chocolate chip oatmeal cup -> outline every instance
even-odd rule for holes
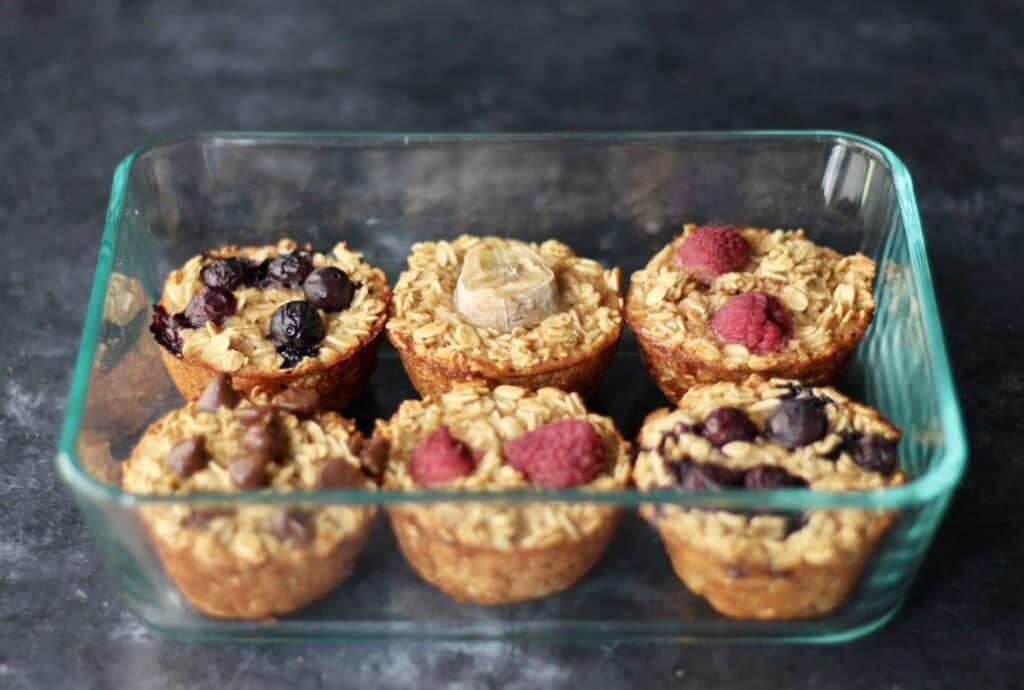
[[[645,268],[633,274],[626,304],[626,319],[636,334],[644,362],[664,394],[675,402],[694,384],[721,381],[742,381],[752,374],[793,379],[815,386],[834,382],[842,372],[872,320],[875,304],[872,292],[875,263],[861,253],[845,256],[807,240],[802,229],[790,231],[743,227],[685,225],[683,233],[652,258]]]
[[[755,377],[742,384],[727,382],[691,387],[675,410],[661,409],[648,416],[639,435],[640,450],[632,477],[641,491],[660,489],[727,491],[741,489],[749,491],[795,488],[834,492],[878,490],[906,482],[896,454],[901,432],[874,408],[852,401],[832,388],[806,387],[788,380],[766,380]],[[678,577],[695,593],[705,597],[716,610],[728,616],[761,619],[803,618],[823,614],[840,605],[856,582],[877,542],[896,517],[892,511],[863,508],[812,508],[800,513],[753,511],[744,513],[647,503],[639,512],[658,530]]]
[[[384,273],[363,261],[360,253],[349,250],[343,241],[329,253],[314,252],[310,246],[299,247],[294,241],[285,238],[274,245],[258,247],[227,246],[195,256],[168,276],[150,328],[162,349],[162,357],[170,375],[185,398],[193,401],[217,372],[231,374],[236,388],[246,394],[258,387],[267,394],[293,387],[316,390],[326,408],[344,408],[365,389],[376,360],[380,334],[386,321],[390,292]]]
[[[353,422],[334,412],[318,412],[319,404],[315,391],[295,389],[284,391],[267,400],[257,393],[256,403],[241,399],[224,374],[217,375],[197,400],[167,414],[150,426],[123,466],[123,488],[134,493],[186,496],[192,493],[289,492],[303,489],[353,487],[373,491],[382,464],[376,463],[372,444],[364,443]],[[234,502],[201,506],[178,503],[142,506],[139,510],[165,569],[189,602],[198,610],[216,617],[255,619],[290,613],[325,595],[350,574],[367,539],[376,508],[369,506],[310,506]]]
[[[621,489],[628,485],[631,465],[629,443],[623,440],[609,418],[587,412],[579,395],[545,387],[536,392],[519,387],[460,384],[448,393],[403,403],[391,419],[378,422],[373,438],[389,446],[384,487],[404,492],[436,487],[468,493],[574,487],[596,492]],[[450,503],[391,505],[387,509],[399,546],[415,572],[459,601],[496,604],[539,598],[572,586],[599,560],[611,538],[621,513],[617,507],[595,503]]]
[[[568,246],[552,239],[539,244],[501,238],[463,235],[453,241],[415,243],[408,259],[408,268],[397,281],[387,332],[414,386],[423,396],[446,392],[455,382],[480,382],[492,387],[505,384],[537,389],[550,386],[588,396],[594,393],[617,348],[622,328],[621,274],[617,268],[606,270],[594,260],[576,256]]]

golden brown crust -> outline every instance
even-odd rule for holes
[[[200,559],[193,548],[175,545],[149,530],[161,559],[169,575],[190,603],[203,613],[223,618],[257,619],[284,614],[297,610],[322,597],[344,580],[352,571],[369,535],[372,520],[364,520],[356,530],[348,534],[327,553],[319,554],[310,549],[299,554],[292,551],[289,558],[272,559],[257,565],[246,563],[222,549],[214,553],[205,551]]]
[[[139,511],[167,572],[188,600],[205,613],[222,617],[259,618],[290,612],[322,596],[350,573],[370,530],[376,510],[373,506],[340,505],[300,506],[255,503],[198,504],[186,501],[142,506]],[[230,474],[231,460],[244,453],[244,440],[249,429],[239,413],[252,405],[243,400],[237,409],[221,407],[215,411],[201,410],[195,402],[170,412],[150,425],[123,466],[122,488],[137,493],[187,496],[194,492],[236,494],[241,491]],[[280,492],[317,488],[323,465],[332,462],[348,463],[354,481],[369,492],[375,485],[365,477],[358,450],[363,439],[352,421],[332,412],[322,412],[309,419],[278,409],[275,426],[286,450],[265,466],[267,488]],[[206,461],[184,476],[170,461],[174,449],[184,439],[202,439]]]
[[[870,287],[876,265],[864,255],[845,256],[807,240],[802,230],[786,231],[747,227],[737,227],[752,248],[752,256],[744,270],[720,275],[709,287],[701,284],[676,262],[675,252],[696,226],[686,224],[684,232],[655,255],[643,270],[634,272],[626,301],[626,320],[636,334],[643,361],[666,396],[676,402],[692,385],[722,381],[741,382],[752,374],[797,380],[810,385],[829,385],[840,376],[872,320],[875,306]],[[755,354],[740,344],[723,342],[709,325],[713,314],[730,297],[757,289],[776,295],[787,308],[793,321],[793,334],[779,352]]]
[[[804,561],[789,570],[773,571],[760,564],[727,559],[697,547],[674,530],[664,528],[654,515],[653,509],[646,507],[640,511],[644,517],[656,525],[675,572],[691,591],[706,598],[715,609],[725,615],[739,618],[768,619],[804,618],[824,614],[839,606],[856,583],[876,542],[894,519],[892,515],[885,515],[873,523],[872,533],[859,550],[843,553],[843,560],[814,564]]]
[[[832,388],[803,388],[783,379],[767,381],[755,376],[741,385],[729,382],[695,386],[680,400],[678,409],[657,411],[647,417],[638,437],[639,452],[632,477],[640,491],[679,488],[679,463],[708,463],[737,472],[766,466],[782,468],[816,491],[869,491],[905,483],[906,475],[897,467],[883,474],[860,466],[842,440],[853,434],[873,434],[898,444],[901,432],[877,410],[851,400]],[[895,512],[855,507],[807,509],[801,513],[739,513],[666,504],[644,505],[638,512],[658,530],[678,575],[691,590],[708,598],[713,607],[727,615],[762,619],[807,617],[824,613],[839,605],[859,577],[878,539],[895,520]],[[720,406],[741,409],[757,429],[764,429],[772,413],[783,400],[794,396],[820,402],[828,420],[826,435],[812,443],[791,449],[762,434],[751,440],[737,440],[716,448],[698,428]]]
[[[445,366],[417,354],[410,348],[396,344],[404,368],[412,384],[422,396],[438,395],[452,389],[458,383],[479,383],[494,387],[502,385],[513,385],[536,390],[546,387],[553,387],[578,393],[585,398],[592,396],[596,391],[618,348],[618,339],[596,353],[582,355],[561,364],[558,368],[540,367],[527,373],[500,373],[484,377],[471,370]],[[394,344],[397,337],[389,333]]]
[[[418,574],[458,599],[494,604],[539,597],[568,587],[596,562],[607,545],[621,512],[615,506],[593,503],[443,502],[387,508],[401,548]],[[579,395],[552,388],[537,391],[511,386],[462,385],[443,395],[404,402],[390,420],[378,421],[374,436],[389,442],[389,459],[383,482],[388,488],[408,491],[421,489],[409,472],[410,457],[419,440],[442,424],[449,427],[453,436],[468,444],[480,456],[472,472],[447,484],[445,489],[475,492],[536,488],[523,473],[503,460],[504,443],[561,418],[587,420],[605,443],[605,463],[596,477],[579,488],[596,492],[623,489],[628,485],[631,463],[630,444],[621,437],[611,419],[587,412]]]
[[[561,541],[536,547],[515,546],[509,549],[497,549],[470,545],[450,540],[420,524],[414,511],[393,507],[387,511],[400,548],[414,570],[425,580],[440,588],[457,600],[490,605],[535,599],[569,588],[588,572],[601,557],[614,533],[619,517],[619,511],[610,511],[599,521],[598,525],[569,546]]]
[[[187,400],[194,400],[217,372],[231,373],[235,388],[247,395],[256,389],[269,394],[288,388],[312,388],[320,393],[324,408],[344,408],[364,391],[375,364],[381,334],[386,324],[391,292],[383,272],[363,262],[359,253],[350,251],[344,243],[339,243],[330,254],[313,254],[314,266],[338,266],[362,284],[348,310],[324,315],[327,334],[317,357],[304,357],[294,368],[281,369],[281,360],[265,337],[271,309],[261,308],[257,319],[244,319],[239,315],[229,317],[221,328],[209,323],[201,329],[182,329],[185,344],[181,358],[160,347],[162,359],[177,387]],[[256,247],[225,246],[190,259],[183,267],[170,272],[159,304],[172,313],[181,311],[198,285],[199,269],[207,257],[244,256],[254,260],[299,248],[293,240],[283,239],[278,244]],[[253,309],[254,296],[272,289],[275,305],[294,299],[304,299],[301,290],[277,288],[238,288],[238,295],[249,295],[241,309]]]
[[[286,388],[304,388],[317,390],[321,397],[321,406],[325,409],[344,409],[364,392],[375,367],[380,343],[380,332],[376,336],[348,357],[312,371],[298,368],[250,375],[232,374],[232,386],[247,397],[260,393],[272,395]],[[160,347],[161,357],[173,382],[186,400],[195,400],[218,371],[202,362],[177,357]]]
[[[511,384],[535,388],[553,386],[590,395],[594,391],[614,353],[623,328],[621,284],[621,272],[616,268],[606,270],[596,261],[576,256],[569,247],[552,239],[539,245],[501,238],[463,235],[452,241],[425,242],[414,245],[408,260],[409,267],[397,281],[387,332],[416,388],[425,396],[450,389],[451,379],[496,385]],[[518,327],[507,333],[472,325],[459,315],[453,296],[466,254],[480,246],[522,246],[536,252],[556,277],[562,309],[531,328]]]
[[[646,336],[631,319],[627,309],[627,321],[635,332],[642,360],[655,382],[669,400],[676,403],[692,386],[723,381],[742,383],[754,374],[770,378],[782,378],[796,380],[808,385],[819,386],[832,385],[841,377],[863,334],[851,332],[848,338],[838,342],[821,353],[802,360],[754,371],[748,367],[736,367],[721,361],[711,361],[692,356],[657,339]],[[864,330],[868,327],[869,323],[864,323]]]

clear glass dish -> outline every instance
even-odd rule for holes
[[[966,463],[966,445],[909,173],[892,151],[863,137],[837,132],[738,132],[714,133],[497,135],[204,133],[156,142],[133,151],[117,168],[57,459],[59,472],[72,489],[121,596],[144,621],[160,632],[187,639],[470,639],[843,641],[874,630],[897,612]],[[149,310],[126,322],[117,304],[157,298],[164,276],[191,255],[226,243],[265,244],[285,235],[325,248],[343,238],[396,280],[412,242],[467,232],[503,234],[529,240],[562,239],[584,255],[621,267],[626,277],[690,221],[718,220],[776,227],[805,227],[812,239],[844,252],[863,251],[879,263],[876,318],[839,388],[878,407],[905,430],[900,457],[912,480],[903,486],[873,492],[834,494],[802,490],[585,494],[579,491],[475,495],[427,491],[415,494],[369,493],[347,490],[160,498],[129,494],[118,488],[118,459],[126,457],[148,422],[181,403],[147,332]],[[623,519],[604,557],[576,586],[538,601],[492,607],[458,603],[418,578],[404,561],[381,510],[353,574],[325,598],[292,615],[262,622],[209,618],[191,608],[165,573],[140,518],[144,510],[163,504],[203,505],[280,504],[323,505],[474,501],[530,503],[598,501],[620,505]],[[789,511],[842,506],[893,509],[898,515],[842,607],[816,618],[772,621],[738,620],[719,615],[676,578],[655,531],[635,514],[638,505],[649,502],[721,508]],[[647,412],[667,404],[640,364],[635,341],[629,332],[591,407],[614,417],[623,435],[633,438]],[[394,351],[385,344],[369,390],[350,411],[365,430],[414,394]]]

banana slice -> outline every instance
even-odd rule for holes
[[[480,246],[469,251],[464,260],[454,295],[455,307],[467,321],[476,326],[491,328],[501,332],[508,332],[517,327],[528,327],[538,324],[548,316],[558,311],[555,275],[538,254],[525,246]]]

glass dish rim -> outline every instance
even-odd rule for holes
[[[911,176],[901,159],[885,145],[864,136],[838,130],[779,130],[596,132],[474,133],[299,131],[193,131],[155,139],[134,149],[116,167],[91,290],[58,445],[57,468],[70,488],[93,499],[126,507],[163,503],[228,503],[397,504],[435,502],[592,502],[635,506],[646,503],[667,503],[727,509],[759,508],[800,509],[811,507],[865,506],[883,508],[899,508],[926,503],[952,491],[966,469],[967,447],[962,415],[948,357]],[[102,319],[103,304],[113,266],[128,179],[135,162],[151,151],[190,140],[223,139],[244,145],[334,138],[360,144],[401,140],[404,146],[414,142],[453,141],[480,142],[623,140],[670,138],[738,139],[822,139],[859,147],[890,169],[896,191],[898,207],[908,245],[911,266],[916,277],[916,298],[921,312],[929,364],[935,378],[941,423],[946,443],[940,459],[923,476],[901,485],[872,491],[827,493],[802,488],[765,491],[681,492],[670,489],[645,492],[634,489],[594,492],[582,489],[467,492],[428,490],[410,492],[341,489],[282,492],[195,493],[184,496],[135,494],[97,480],[82,466],[74,447],[81,428],[94,355]]]

